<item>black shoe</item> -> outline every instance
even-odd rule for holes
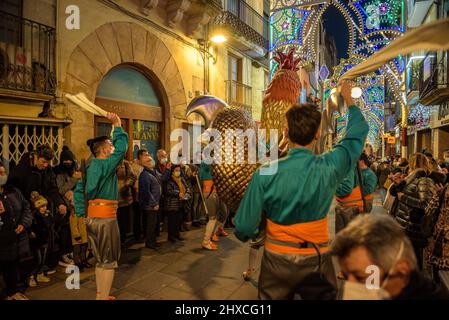
[[[198,222],[193,222],[191,226],[196,228],[200,228],[201,226],[202,225]]]
[[[176,239],[180,241],[182,241],[186,240],[184,237],[180,236],[179,235]]]
[[[158,250],[160,246],[160,245],[155,244],[151,245],[146,244],[145,247],[149,249],[156,250]]]
[[[199,222],[201,226],[202,225],[204,225],[202,226],[207,225],[207,221],[203,220]]]
[[[76,265],[81,273],[84,272],[84,266],[81,262],[80,264],[76,264]]]

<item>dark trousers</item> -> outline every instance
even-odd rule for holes
[[[32,273],[35,276],[40,273],[43,272],[43,267],[46,265],[47,261],[48,248],[47,245],[42,246],[37,248],[33,248],[34,261],[35,265],[34,269]]]
[[[182,213],[179,209],[178,211],[168,211],[166,212],[168,219],[168,239],[171,240],[175,240],[180,237],[180,227],[182,223]]]
[[[201,201],[201,197],[200,193],[193,193],[193,196],[191,210],[192,222],[199,222],[201,217],[201,207],[200,209]]]
[[[117,220],[119,228],[120,234],[120,240],[123,245],[126,241],[126,231],[129,219],[130,211],[130,205],[122,207],[119,207],[117,211]]]
[[[0,261],[0,274],[2,274],[6,286],[5,291],[6,295],[9,296],[13,295],[18,292],[17,287],[17,262],[15,261]]]
[[[73,249],[74,261],[77,266],[79,266],[87,262],[87,250],[88,244],[86,243],[84,244],[78,244],[73,246]]]
[[[139,202],[134,202],[133,205],[133,231],[134,239],[137,241],[141,239],[142,237],[146,238],[146,227],[147,223],[146,221],[147,217],[141,209],[140,206]]]
[[[156,236],[158,229],[159,231],[158,218],[159,210],[144,210],[143,213],[143,218],[144,216],[146,221],[145,238],[145,242],[147,246],[152,246],[156,245]]]
[[[259,299],[264,300],[294,300],[295,294],[299,294],[303,300],[326,300],[335,298],[334,288],[336,288],[337,282],[331,256],[329,253],[321,253],[321,267],[319,256],[316,254],[305,255],[299,254],[279,254],[265,249],[262,261],[259,279]]]
[[[423,254],[424,246],[423,248],[422,244],[419,244],[412,241],[412,243],[415,253],[419,268],[421,269],[419,270],[423,270]]]

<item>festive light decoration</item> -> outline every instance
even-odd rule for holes
[[[347,25],[349,33],[348,54],[349,58],[341,61],[334,71],[333,77],[324,81],[325,87],[322,101],[326,101],[330,94],[330,90],[335,87],[341,75],[348,70],[385,46],[404,32],[404,0],[333,0],[325,1],[287,0],[271,0],[273,13],[272,20],[272,30],[273,50],[283,45],[286,52],[290,46],[295,46],[302,60],[301,65],[312,63],[317,60],[316,44],[319,36],[319,28],[321,19],[330,6],[334,6],[342,15]],[[379,146],[379,138],[383,132],[385,87],[383,82],[387,81],[394,94],[395,100],[402,101],[402,75],[405,69],[405,61],[403,57],[398,57],[383,67],[375,74],[359,79],[362,92],[361,98],[357,99],[370,126],[369,142],[375,148]],[[345,116],[337,118],[337,136],[341,137],[342,131],[345,125]],[[291,19],[294,14],[299,15],[298,21],[295,25]],[[273,61],[271,67],[272,73],[278,67]]]
[[[411,109],[408,116],[408,124],[411,125],[416,126],[417,129],[421,129],[429,127],[431,114],[433,107],[423,105],[418,103],[419,104],[413,105]]]

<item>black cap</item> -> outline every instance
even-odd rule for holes
[[[110,140],[110,137],[108,136],[101,136],[93,139],[89,139],[87,142],[87,145],[90,149],[92,153],[93,155],[94,153],[95,146],[99,143],[102,143],[108,140]]]

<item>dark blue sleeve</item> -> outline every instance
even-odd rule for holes
[[[149,178],[147,172],[144,171],[140,174],[139,179],[139,202],[142,207],[146,206],[148,203],[149,199],[148,194],[149,196]]]

